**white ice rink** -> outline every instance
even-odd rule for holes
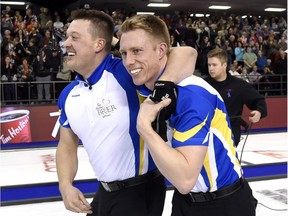
[[[0,183],[1,187],[18,185],[55,182],[57,178],[55,167],[55,147],[51,148],[24,149],[10,150],[2,150],[0,154],[0,174],[1,172]],[[286,162],[288,157],[287,150],[287,133],[267,133],[265,134],[253,134],[249,135],[242,156],[242,166],[260,164]],[[254,195],[258,200],[259,204],[257,208],[257,216],[287,216],[287,189],[288,183],[287,178],[279,178],[279,179],[255,181],[249,182],[253,190]],[[72,213],[65,209],[64,204],[60,201],[38,203],[6,206],[0,207],[0,215],[3,216],[58,216],[80,216],[85,214]],[[87,179],[91,179],[95,178],[94,174],[88,160],[86,153],[83,148],[79,148],[79,168],[76,180]],[[167,193],[163,216],[170,216],[171,208],[171,204],[172,190],[168,190]],[[245,139],[245,134],[237,149],[239,156]],[[88,201],[92,201],[89,197]]]

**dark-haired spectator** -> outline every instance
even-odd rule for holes
[[[282,85],[280,86],[279,87],[281,91],[280,94],[282,94],[286,95],[287,93],[287,53],[283,50],[281,49],[276,53],[275,57],[274,68],[274,73],[279,76],[280,80],[279,80]]]
[[[198,53],[198,58],[199,68],[202,76],[203,75],[208,75],[208,62],[207,53],[214,47],[211,47],[210,42],[208,36],[204,36],[203,41],[200,43]]]
[[[4,32],[6,30],[10,30],[8,31],[14,32],[14,26],[10,16],[8,15],[10,14],[4,14],[1,18],[1,32]]]
[[[14,103],[11,101],[15,101],[16,99],[16,85],[14,84],[7,84],[10,82],[16,82],[17,80],[17,68],[16,64],[11,61],[12,60],[10,56],[8,55],[6,55],[4,61],[2,61],[1,68],[1,82],[5,83],[4,84],[4,100],[7,101],[5,100],[10,101],[6,103],[9,104]]]
[[[35,15],[30,7],[29,6],[26,10],[26,14],[24,18],[24,21],[27,32],[29,33],[34,25],[34,24],[38,22],[37,20],[37,16]]]
[[[43,48],[42,50],[40,50],[35,60],[33,65],[33,69],[35,73],[36,81],[40,83],[38,84],[37,85],[37,97],[40,103],[43,99],[47,100],[50,100],[51,98],[50,86],[51,78],[50,67],[47,63],[46,59],[47,57],[45,52]]]
[[[249,42],[253,41],[254,43],[254,44],[258,42],[258,38],[255,30],[251,30],[249,38]]]
[[[28,57],[28,61],[31,65],[35,60],[39,50],[35,43],[34,39],[30,39],[28,43],[28,47],[25,50],[26,53]]]
[[[10,5],[6,5],[5,10],[2,10],[2,14],[4,15],[8,14],[10,18],[12,18],[14,14],[14,11],[12,10]]]
[[[19,28],[17,32],[14,33],[14,37],[18,37],[19,38],[19,42],[25,47],[27,47],[29,38],[29,36],[26,30],[21,28]]]
[[[27,101],[29,98],[29,87],[30,87],[28,82],[34,81],[33,80],[33,66],[30,64],[29,63],[27,58],[23,58],[22,61],[22,62],[17,68],[17,73],[18,81],[23,83],[19,84],[18,83],[18,87],[19,91],[18,90],[19,98],[22,100]]]
[[[230,45],[229,40],[225,40],[225,41],[221,48],[226,51],[228,59],[227,64],[227,70],[230,70],[230,65],[232,64],[233,52],[234,54],[232,47]]]
[[[36,46],[39,48],[39,44],[41,40],[43,37],[41,33],[39,31],[37,27],[33,26],[29,34],[29,37],[28,35],[29,40],[33,40]]]
[[[53,81],[57,80],[56,79],[56,74],[60,71],[61,63],[61,50],[59,49],[46,49],[45,54],[46,52],[46,66],[49,67],[51,79]]]
[[[261,26],[261,30],[259,35],[257,35],[259,36],[257,37],[262,36],[264,40],[267,40],[269,36],[269,30],[267,25],[263,25],[263,23]]]
[[[243,57],[243,56],[245,53],[246,52],[244,46],[243,48],[243,44],[240,40],[236,42],[238,43],[237,44],[234,50],[235,55],[235,59],[236,59],[239,65],[244,66]]]
[[[174,30],[177,35],[176,39],[177,39],[180,44],[183,42],[184,42],[184,36],[186,31],[186,27],[183,22],[183,20],[181,17],[175,25],[175,26]]]
[[[266,56],[267,48],[267,41],[264,41],[263,37],[262,36],[258,36],[258,49],[261,50],[262,50],[263,55]]]
[[[215,38],[217,37],[218,33],[217,28],[217,24],[213,23],[210,25],[210,35],[209,40],[212,47],[216,46],[215,45]]]
[[[39,43],[39,47],[42,48],[46,49],[49,45],[50,44],[51,46],[52,42],[51,34],[50,30],[46,30],[45,33],[44,37],[40,39]]]
[[[199,36],[199,44],[201,44],[205,37],[208,37],[209,40],[209,31],[208,33],[209,28],[207,28],[205,22],[201,22],[199,26],[200,31]]]
[[[273,58],[277,51],[277,40],[276,40],[274,35],[273,32],[274,31],[270,32],[270,34],[267,41],[266,48],[266,57],[269,58]]]
[[[192,20],[191,18],[188,18],[188,21],[192,23],[187,23],[186,28],[186,30],[184,36],[184,41],[187,46],[191,46],[191,47],[195,48],[197,47],[196,42],[198,38],[198,35],[196,29],[193,27]]]
[[[16,56],[17,65],[21,64],[21,59],[25,57],[26,56],[28,55],[26,53],[25,50],[26,47],[22,44],[24,43],[21,43],[19,38],[17,37],[15,37],[13,43],[14,41],[14,52]]]
[[[271,91],[273,88],[274,75],[273,70],[272,72],[268,66],[265,66],[263,70],[262,76],[260,80],[259,79],[260,84],[259,84],[260,89],[259,89],[261,94],[265,96],[272,95],[275,93]]]
[[[180,44],[175,38],[175,34],[171,34],[170,37],[170,41],[171,47],[179,47],[180,45]]]
[[[258,70],[262,75],[264,68],[265,67],[266,67],[268,63],[267,60],[266,56],[264,56],[262,50],[259,50],[258,53],[257,60],[256,64],[258,68]]]

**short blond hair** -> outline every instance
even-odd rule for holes
[[[119,30],[119,36],[121,40],[121,37],[122,33],[138,29],[141,29],[147,32],[157,40],[160,42],[162,42],[166,43],[169,48],[170,46],[170,37],[168,29],[164,21],[162,20],[158,17],[154,15],[146,14],[142,14],[140,15],[136,15],[124,21],[121,26]]]
[[[228,62],[228,58],[227,54],[225,50],[217,47],[217,48],[210,50],[207,55],[208,58],[212,58],[214,57],[219,59],[222,65],[223,64]]]

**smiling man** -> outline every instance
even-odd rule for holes
[[[175,86],[177,97],[176,109],[168,119],[170,135],[168,139],[171,143],[166,143],[162,138],[153,128],[152,124],[170,104],[171,99],[163,99],[155,103],[148,97],[141,105],[137,121],[137,130],[147,145],[153,159],[161,173],[175,186],[172,202],[172,216],[209,216],[213,215],[218,216],[228,215],[243,216],[255,216],[255,203],[251,188],[242,175],[242,169],[239,163],[227,113],[224,103],[218,92],[202,79],[191,75]],[[155,16],[151,15],[137,15],[125,21],[120,28],[120,51],[124,64],[136,85],[144,85],[152,91],[167,63],[167,55],[170,47],[168,30],[164,22]]]

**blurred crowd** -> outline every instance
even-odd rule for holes
[[[196,70],[202,76],[208,76],[207,53],[213,48],[220,47],[226,50],[229,57],[228,72],[245,80],[253,85],[265,95],[273,95],[286,94],[287,88],[287,25],[286,18],[282,16],[259,17],[255,15],[244,17],[232,14],[227,16],[213,15],[206,17],[196,17],[176,10],[173,14],[158,15],[167,25],[170,31],[171,39],[171,46],[192,46],[198,51]],[[52,11],[44,7],[35,8],[29,7],[24,11],[13,10],[12,6],[8,5],[2,8],[1,19],[1,33],[0,37],[1,47],[1,84],[1,100],[13,102],[15,100],[24,101],[31,97],[40,101],[46,101],[57,99],[62,90],[68,82],[74,79],[75,74],[65,66],[66,50],[60,47],[65,39],[65,33],[71,21],[70,11],[66,9],[62,12],[58,11]],[[116,38],[120,26],[125,19],[136,14],[135,11],[121,9],[112,11],[106,9],[102,11],[108,13],[113,19],[115,23],[114,33]],[[110,51],[118,56],[117,49]],[[57,83],[51,89],[51,82]],[[272,88],[278,91],[268,91]]]

